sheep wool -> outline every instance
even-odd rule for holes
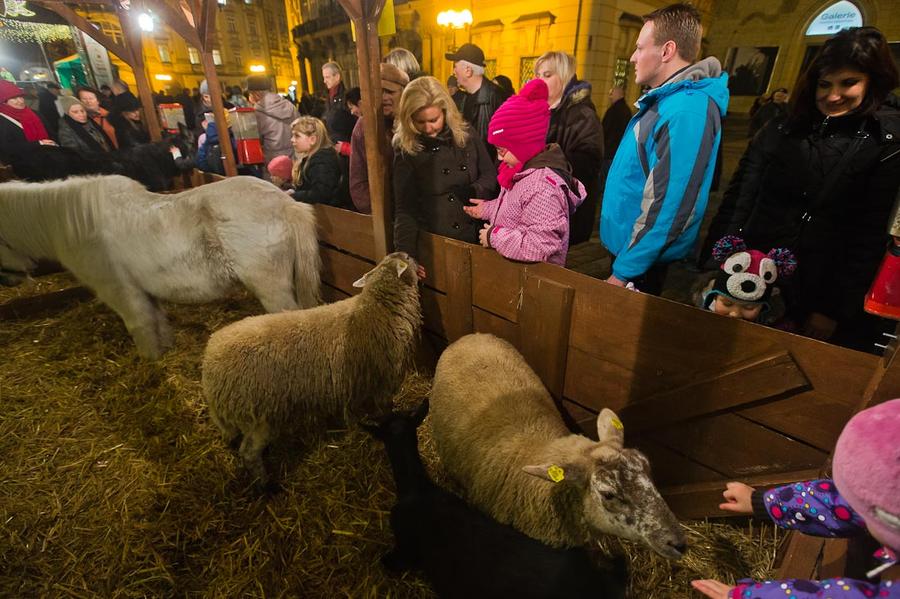
[[[597,420],[599,442],[569,432],[542,382],[512,345],[489,334],[474,334],[461,338],[444,350],[435,372],[430,404],[434,444],[444,469],[462,486],[469,501],[498,520],[554,547],[573,547],[586,544],[600,533],[641,541],[662,556],[677,560],[685,550],[685,541],[680,526],[650,479],[648,461],[638,450],[624,448],[623,425],[612,411],[604,408]]]
[[[289,432],[302,434],[320,432],[329,417],[341,417],[348,422],[365,415],[380,415],[390,410],[390,400],[402,382],[412,360],[413,350],[421,325],[418,285],[415,262],[402,252],[387,256],[361,279],[364,288],[359,295],[327,305],[309,309],[246,318],[219,330],[210,337],[203,360],[202,385],[211,417],[228,442],[243,434],[239,452],[248,470],[262,483],[268,482],[261,451],[276,437]]]

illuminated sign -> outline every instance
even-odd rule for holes
[[[805,35],[809,36],[820,35],[832,35],[842,30],[853,27],[859,27],[863,26],[863,21],[861,13],[858,7],[848,0],[842,0],[831,5],[816,16],[806,31]]]

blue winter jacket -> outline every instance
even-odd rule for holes
[[[650,91],[638,100],[638,111],[630,121],[610,169],[604,191],[599,232],[603,243],[614,256],[613,274],[625,282],[643,275],[654,263],[678,260],[688,255],[695,244],[706,207],[721,136],[721,119],[725,115],[729,98],[727,78],[717,59],[710,57],[688,67],[663,85]]]

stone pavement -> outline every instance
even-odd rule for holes
[[[704,240],[710,224],[722,200],[722,194],[729,182],[748,143],[746,135],[748,120],[744,115],[733,115],[725,123],[725,139],[723,147],[723,168],[719,191],[711,193],[706,215],[701,229],[699,240]],[[597,278],[607,278],[611,273],[611,257],[600,241],[596,225],[594,232],[589,241],[573,246],[569,250],[566,267],[571,270]],[[691,263],[674,263],[669,269],[662,296],[685,303],[692,303],[691,299],[692,291],[695,285],[710,278],[710,274],[697,271]],[[595,220],[599,218],[599,210]]]

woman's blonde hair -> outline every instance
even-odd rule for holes
[[[298,118],[292,122],[291,127],[292,134],[299,133],[309,136],[316,135],[316,142],[310,150],[305,156],[297,156],[293,161],[292,178],[295,185],[300,184],[302,176],[305,172],[306,167],[310,161],[303,158],[308,158],[323,148],[333,148],[333,144],[329,137],[324,122],[315,117],[305,115]]]
[[[556,51],[549,51],[540,56],[534,64],[534,71],[536,76],[540,78],[540,72],[544,67],[557,74],[565,88],[575,76],[576,72],[576,64],[573,57],[564,52]]]
[[[435,77],[425,76],[411,81],[405,88],[401,97],[398,113],[395,122],[395,130],[392,142],[394,147],[408,154],[416,154],[424,149],[418,134],[413,121],[414,114],[423,108],[434,106],[442,110],[445,120],[445,127],[450,130],[455,144],[461,148],[465,146],[469,135],[469,128],[446,89]]]
[[[383,62],[390,63],[406,73],[411,80],[422,71],[419,63],[414,54],[410,51],[402,47],[398,47],[393,49],[384,57]]]

